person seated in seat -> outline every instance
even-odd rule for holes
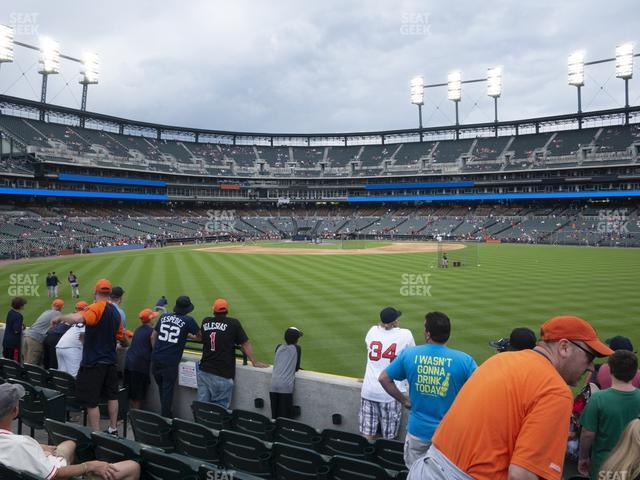
[[[13,420],[18,416],[19,408],[19,401],[25,393],[24,387],[18,384],[0,384],[0,463],[15,469],[27,472],[45,479],[65,479],[77,476],[83,476],[87,478],[98,478],[108,480],[138,480],[140,476],[140,467],[136,462],[129,460],[116,463],[110,463],[99,461],[89,461],[81,464],[73,465],[76,444],[72,440],[65,441],[56,446],[48,445],[40,445],[34,438],[24,435],[13,434],[11,428]]]

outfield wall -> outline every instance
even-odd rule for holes
[[[297,419],[320,430],[328,428],[357,433],[362,381],[358,379],[304,370],[297,371],[294,395],[294,405],[300,406],[300,415]],[[271,416],[269,395],[272,367],[264,368],[256,368],[238,361],[231,409],[235,408],[257,412],[269,417]],[[176,385],[174,396],[173,413],[175,417],[192,420],[191,403],[197,399],[197,389],[190,386]],[[152,377],[150,387],[143,408],[160,414],[158,390]],[[127,349],[118,347],[118,369],[122,372]],[[197,362],[200,358],[200,354],[184,353],[183,362]],[[400,438],[404,438],[407,414],[404,409]],[[333,423],[333,414],[340,414],[341,424],[337,425]],[[262,399],[264,405],[261,409],[255,406],[255,399]],[[0,323],[0,342],[4,334],[4,325]],[[190,378],[186,375],[181,378],[187,382]]]

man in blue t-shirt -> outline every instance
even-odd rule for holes
[[[173,393],[179,370],[179,366],[187,339],[199,341],[201,337],[199,327],[195,320],[187,314],[193,311],[194,306],[188,296],[179,296],[172,313],[163,314],[157,321],[151,339],[153,346],[151,358],[152,366],[152,373],[158,386],[161,406],[161,415],[173,419],[172,410]]]
[[[432,437],[440,422],[449,409],[459,391],[478,366],[471,356],[463,352],[451,349],[445,345],[450,336],[451,327],[449,318],[442,312],[430,312],[425,317],[425,338],[426,344],[406,349],[385,369],[378,379],[385,391],[410,410],[404,452],[404,459],[408,468],[429,449]],[[409,384],[409,398],[404,397],[395,384],[393,380],[406,380]]]

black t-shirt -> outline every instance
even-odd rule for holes
[[[201,328],[203,347],[202,358],[200,364],[200,369],[205,372],[210,373],[225,378],[229,378],[233,379],[235,376],[235,345],[241,345],[249,340],[239,320],[227,316],[223,314],[212,317],[207,317],[203,320]]]

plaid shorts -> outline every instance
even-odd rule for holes
[[[363,435],[374,436],[377,434],[379,423],[383,438],[388,439],[393,439],[397,437],[402,415],[402,407],[401,403],[394,400],[390,402],[376,402],[361,398],[361,406],[359,414],[359,430]]]

